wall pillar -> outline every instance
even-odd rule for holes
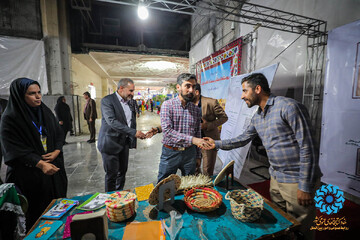
[[[49,90],[49,95],[71,95],[73,93],[70,87],[71,82],[70,77],[70,68],[69,53],[71,52],[66,8],[66,1],[48,0],[41,0],[41,10],[45,51]]]

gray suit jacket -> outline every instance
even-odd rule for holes
[[[102,122],[98,138],[98,148],[100,152],[108,154],[117,154],[122,151],[123,147],[126,143],[126,139],[129,138],[131,142],[130,144],[130,148],[136,147],[136,140],[135,136],[136,132],[136,113],[133,105],[129,104],[132,113],[131,128],[128,127],[124,111],[115,93],[102,98],[101,102]]]

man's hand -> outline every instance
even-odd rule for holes
[[[194,137],[192,139],[192,144],[196,145],[197,147],[201,148],[201,145],[203,145],[204,141],[203,139]]]
[[[37,163],[36,167],[37,167],[42,170],[43,173],[47,175],[52,175],[56,173],[56,172],[60,170],[60,168],[58,168],[54,165],[50,163],[49,163],[46,161],[41,160]]]
[[[46,161],[47,162],[51,162],[57,158],[60,153],[60,150],[55,150],[55,151],[48,153],[44,155],[42,155],[42,159]]]
[[[140,116],[139,112],[138,114],[137,112],[137,118],[141,117]]]
[[[207,130],[208,127],[207,122],[206,120],[202,118],[201,129],[203,130]]]
[[[157,128],[152,128],[152,129],[148,131],[145,135],[146,135],[146,138],[150,138],[158,133],[158,132]]]
[[[93,120],[90,116],[89,122],[92,122]]]
[[[62,125],[63,125],[63,121],[59,121],[59,124]]]
[[[145,139],[146,137],[146,136],[143,132],[139,131],[137,131],[135,135],[136,138]]]
[[[313,198],[311,194],[303,191],[299,189],[297,191],[297,196],[298,204],[305,207],[311,205],[313,202]]]
[[[215,142],[212,138],[206,137],[203,138],[204,141],[202,145],[199,147],[206,150],[210,150],[215,148]]]

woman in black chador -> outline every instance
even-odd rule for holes
[[[67,132],[71,130],[72,128],[72,122],[73,120],[70,112],[70,108],[66,102],[65,98],[64,96],[60,96],[57,100],[57,103],[54,110],[57,118],[61,127],[62,128],[64,137],[63,144],[67,144],[66,139]]]
[[[16,186],[28,200],[29,207],[26,216],[26,224],[28,231],[45,209],[52,199],[66,197],[67,187],[67,181],[62,150],[63,134],[57,121],[51,110],[41,101],[41,94],[39,82],[25,78],[20,78],[15,80],[11,84],[9,101],[6,109],[2,116],[0,128],[2,150],[4,155],[4,162],[8,167],[6,177],[6,182],[15,183]]]

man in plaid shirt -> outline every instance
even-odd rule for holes
[[[194,74],[184,73],[178,76],[177,81],[177,90],[179,94],[177,97],[166,101],[162,104],[160,115],[163,138],[162,143],[163,143],[161,159],[160,160],[158,178],[158,182],[172,174],[176,174],[177,170],[181,170],[182,175],[190,175],[195,173],[197,159],[201,159],[201,152],[199,148],[193,145],[199,146],[205,142],[201,137],[201,129],[200,124],[201,120],[200,109],[192,103],[194,96],[194,88],[197,82]]]
[[[317,152],[315,146],[308,113],[305,106],[292,99],[284,97],[272,95],[266,77],[260,73],[256,73],[242,79],[242,83],[243,93],[241,98],[246,102],[249,108],[258,104],[258,109],[244,133],[235,138],[231,139],[214,141],[212,138],[204,138],[209,141],[203,146],[199,146],[205,149],[219,149],[228,150],[244,146],[258,135],[261,139],[266,150],[270,163],[270,167],[269,171],[271,176],[270,189],[271,199],[281,208],[295,217],[298,221],[302,223],[302,231],[308,240],[312,238],[310,228],[316,213],[315,206],[313,200],[314,194],[320,183],[321,172],[319,166]]]

